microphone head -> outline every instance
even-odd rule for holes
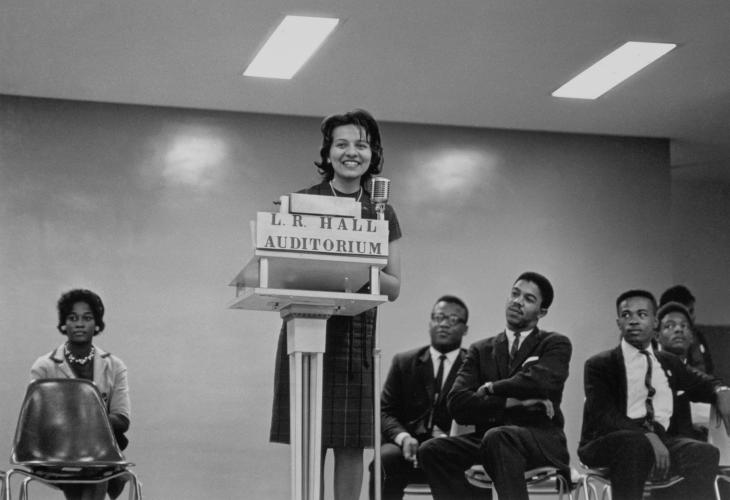
[[[390,180],[384,177],[374,176],[369,181],[369,188],[371,200],[374,203],[385,203],[389,200],[390,186]]]

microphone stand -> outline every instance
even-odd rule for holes
[[[374,421],[374,500],[381,500],[382,496],[381,484],[382,480],[381,455],[381,402],[380,398],[381,386],[380,366],[381,360],[381,354],[378,331],[379,327],[379,311],[376,311],[374,334],[373,361],[374,379],[374,412],[375,416]],[[379,202],[374,205],[378,220],[385,220],[385,203]]]

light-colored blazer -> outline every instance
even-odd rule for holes
[[[106,405],[109,414],[115,414],[124,416],[129,420],[131,416],[129,389],[127,377],[127,367],[119,358],[95,346],[93,381],[101,393]],[[68,364],[64,355],[64,345],[62,344],[50,353],[40,357],[33,363],[31,370],[31,380],[49,378],[77,378],[72,369]]]

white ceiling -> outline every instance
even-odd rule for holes
[[[685,167],[700,163],[730,166],[730,3],[726,0],[264,0],[4,0],[0,2],[0,93],[66,99],[315,116],[358,107],[369,109],[379,120],[436,124],[659,137],[673,139],[672,164]],[[336,16],[345,19],[308,64],[290,81],[245,78],[240,74],[284,14]],[[551,92],[571,77],[627,40],[675,42],[679,47],[641,73],[593,102],[552,98]]]

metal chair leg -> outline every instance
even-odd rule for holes
[[[19,500],[28,500],[28,487],[33,478],[29,477],[26,477],[21,484],[20,491]]]

